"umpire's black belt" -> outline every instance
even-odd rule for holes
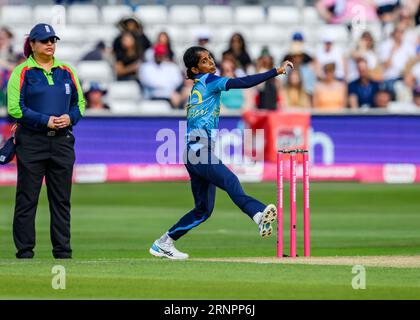
[[[63,136],[68,134],[68,129],[64,129],[66,130],[50,130],[45,133],[43,133],[50,137],[57,136]]]
[[[30,132],[31,134],[35,134],[44,135],[49,137],[60,136],[64,136],[68,134],[70,129],[69,128],[65,128],[56,130],[48,129],[50,130],[34,130],[25,126],[21,126],[20,129],[21,130],[26,132]]]

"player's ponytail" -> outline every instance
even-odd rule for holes
[[[25,40],[24,45],[23,52],[25,57],[28,58],[29,58],[29,56],[33,53],[30,43],[30,39],[28,35]]]
[[[199,53],[203,51],[208,51],[208,50],[202,47],[198,46],[193,46],[186,50],[184,54],[183,59],[185,65],[187,69],[187,78],[190,79],[194,79],[195,75],[191,69],[194,67],[198,67],[198,65],[200,57]]]

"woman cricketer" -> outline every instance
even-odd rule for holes
[[[8,114],[16,120],[17,126],[15,134],[17,165],[18,172],[13,232],[14,241],[17,249],[16,258],[30,258],[34,257],[35,237],[35,217],[39,196],[44,176],[46,184],[51,217],[50,224],[50,231],[53,257],[62,259],[71,258],[72,252],[70,241],[70,201],[73,167],[75,160],[74,146],[75,140],[71,129],[82,117],[85,107],[85,102],[78,78],[74,70],[68,65],[54,58],[56,43],[59,39],[51,25],[41,23],[34,26],[25,42],[24,53],[27,59],[15,68],[8,83]]]
[[[218,127],[221,91],[226,91],[231,89],[248,88],[259,84],[280,74],[286,74],[286,67],[294,68],[291,62],[285,61],[281,67],[273,69],[267,72],[239,78],[229,78],[215,76],[216,68],[214,60],[209,52],[203,47],[191,47],[185,53],[183,58],[187,71],[187,77],[193,80],[194,84],[187,107],[187,146],[184,159],[186,168],[190,176],[192,191],[196,207],[185,215],[160,238],[154,242],[149,251],[152,255],[159,257],[166,257],[170,259],[188,259],[188,254],[181,252],[175,248],[174,242],[191,230],[209,218],[214,208],[216,187],[225,190],[236,205],[258,225],[261,237],[266,237],[272,234],[272,223],[276,220],[277,210],[273,204],[265,205],[259,201],[245,194],[238,179],[214,154],[214,135]]]

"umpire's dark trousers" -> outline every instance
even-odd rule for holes
[[[70,202],[73,167],[75,160],[74,145],[75,139],[70,129],[64,129],[57,131],[38,132],[20,125],[15,133],[18,177],[17,182],[16,200],[13,227],[14,241],[17,249],[16,258],[30,258],[34,257],[35,237],[35,218],[39,196],[44,176],[46,183],[50,213],[50,234],[53,249],[52,253],[55,258],[71,258],[72,251],[70,244]]]

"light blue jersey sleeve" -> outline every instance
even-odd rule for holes
[[[206,84],[208,92],[211,93],[217,93],[223,91],[227,91],[226,86],[226,84],[230,78],[225,77],[221,77],[211,74],[210,73],[206,80]]]

